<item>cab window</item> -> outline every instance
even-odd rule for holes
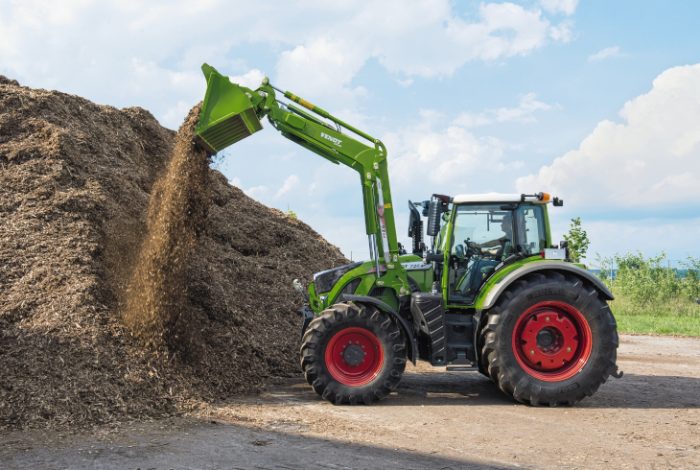
[[[517,251],[527,255],[536,255],[546,248],[546,236],[544,226],[544,217],[543,208],[539,205],[535,205],[521,204],[516,211],[517,241]]]

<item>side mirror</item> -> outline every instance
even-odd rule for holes
[[[442,202],[434,198],[430,200],[428,209],[428,213],[427,230],[426,232],[428,236],[438,236],[440,229],[440,212]]]
[[[433,236],[433,237],[438,235],[440,231],[440,218],[443,213],[447,212],[448,206],[452,199],[448,196],[437,194],[433,194],[429,202],[428,207],[427,236]]]
[[[424,249],[423,236],[423,222],[415,204],[408,200],[409,210],[410,210],[408,228],[408,235],[413,241],[412,253],[415,254],[421,255]]]

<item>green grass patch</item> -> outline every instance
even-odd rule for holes
[[[622,333],[685,336],[700,337],[700,305],[693,301],[686,299],[675,299],[664,303],[660,302],[653,302],[642,304],[635,303],[628,297],[617,292],[613,289],[616,299],[610,304],[618,324],[618,331]]]
[[[619,333],[636,334],[661,335],[700,337],[700,319],[694,318],[669,316],[647,315],[627,315],[623,314],[615,314],[618,326]]]
[[[700,258],[689,257],[682,263],[683,269],[671,268],[664,253],[656,256],[646,257],[640,253],[628,253],[610,258],[600,259],[600,276],[611,289],[615,297],[611,307],[618,323],[618,331],[625,333],[690,336],[700,337],[700,305],[697,300],[700,296]],[[609,275],[614,272],[614,279]]]

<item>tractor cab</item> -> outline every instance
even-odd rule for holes
[[[496,271],[513,263],[532,257],[541,258],[551,243],[547,212],[547,203],[552,202],[559,207],[563,201],[544,193],[530,195],[520,194],[492,194],[461,195],[451,198],[435,194],[432,199],[421,204],[427,217],[428,235],[432,237],[428,258],[435,262],[435,279],[441,279],[442,289],[446,305],[472,306],[482,286]],[[550,257],[565,258],[565,249],[555,254],[548,252]]]

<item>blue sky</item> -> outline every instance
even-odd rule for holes
[[[380,1],[370,2],[305,0],[299,2],[151,1],[0,1],[0,72],[29,86],[58,89],[118,107],[141,106],[150,110],[164,125],[176,129],[188,109],[203,96],[204,82],[198,67],[204,60],[243,83],[254,85],[266,74],[278,87],[292,90],[387,143],[400,239],[405,240],[405,199],[425,199],[432,193],[552,191],[567,202],[552,214],[555,239],[559,239],[571,217],[580,216],[592,242],[588,260],[636,249],[650,256],[665,250],[673,260],[700,255],[700,125],[699,2],[535,0],[518,2]],[[359,186],[355,172],[331,164],[286,141],[265,122],[265,130],[229,149],[216,165],[235,185],[269,206],[292,211],[355,259],[367,257]]]

